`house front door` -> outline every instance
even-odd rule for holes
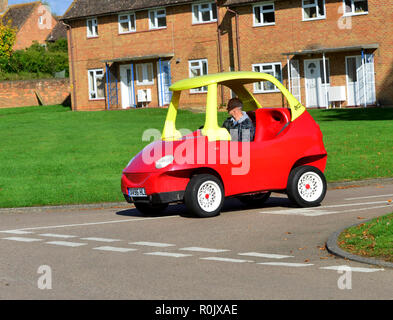
[[[124,109],[130,108],[135,106],[135,95],[134,91],[133,74],[133,69],[131,65],[121,65],[120,68],[120,85],[121,89],[122,107]]]
[[[322,74],[323,72],[323,61],[320,59],[315,59],[311,60],[305,60],[305,71],[306,93],[306,107],[327,107],[328,103],[327,93],[329,86],[329,79],[328,77],[327,85]],[[329,70],[327,68],[327,76],[329,77]]]

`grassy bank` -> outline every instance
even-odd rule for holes
[[[103,112],[73,112],[61,106],[7,109],[0,109],[0,207],[9,207],[123,201],[120,189],[120,178],[122,170],[131,158],[148,143],[141,141],[141,136],[146,129],[154,128],[161,131],[167,110],[163,109],[150,109]],[[393,109],[359,109],[355,110],[312,110],[311,113],[321,127],[329,157],[326,174],[329,181],[349,180],[382,177],[392,177],[393,141]],[[204,123],[204,114],[197,114],[186,111],[179,111],[178,128],[197,129]],[[226,118],[226,113],[219,113],[220,124]]]
[[[346,251],[354,254],[370,258],[374,258],[384,260],[389,262],[393,262],[393,212],[392,214],[377,218],[369,222],[361,224],[355,227],[350,228],[344,232],[339,236],[338,243],[341,248]]]

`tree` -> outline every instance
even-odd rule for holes
[[[4,59],[4,58],[8,59],[11,55],[13,51],[14,50],[12,50],[16,40],[16,36],[17,30],[11,26],[10,22],[6,25],[2,25],[4,24],[0,23],[0,58]]]

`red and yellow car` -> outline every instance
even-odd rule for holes
[[[203,76],[179,81],[170,87],[173,94],[161,140],[153,142],[133,158],[123,172],[121,183],[121,188],[126,200],[135,204],[136,208],[143,213],[151,213],[163,210],[171,203],[184,203],[189,211],[198,217],[212,217],[220,214],[225,198],[236,197],[244,201],[261,203],[267,200],[272,192],[285,192],[293,203],[300,207],[311,207],[320,205],[326,194],[327,186],[324,174],[327,160],[327,153],[324,146],[322,133],[318,125],[300,102],[275,78],[268,74],[252,72],[229,72]],[[220,127],[217,121],[218,103],[218,85],[228,87],[241,99],[244,105],[243,109],[253,121],[255,128],[255,139],[250,142],[231,141],[231,136],[227,130]],[[203,128],[183,137],[176,127],[177,112],[182,91],[207,86],[206,120]],[[247,88],[251,83],[269,81],[277,87],[286,99],[288,108],[263,108]]]

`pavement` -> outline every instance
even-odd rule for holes
[[[339,229],[393,212],[393,206],[387,201],[393,197],[393,180],[370,180],[361,182],[334,185],[330,185],[326,199],[319,208],[295,209],[284,195],[274,194],[262,208],[248,208],[235,199],[226,201],[223,213],[218,217],[210,219],[198,219],[190,216],[183,205],[172,206],[161,216],[143,217],[131,206],[125,203],[12,209],[1,209],[0,251],[0,299],[72,299],[94,299],[225,300],[350,299],[392,299],[393,271],[389,266],[371,265],[334,255],[326,250],[326,244]],[[50,288],[39,288],[40,278],[46,275],[51,275]]]

